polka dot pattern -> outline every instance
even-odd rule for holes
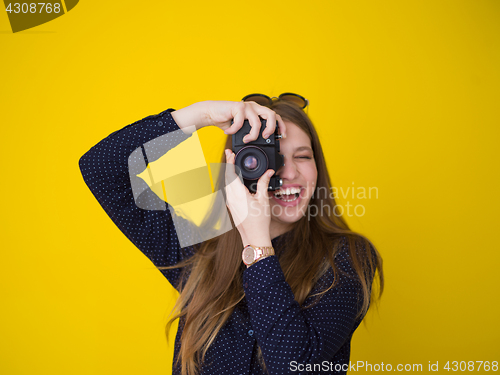
[[[180,130],[170,114],[174,109],[169,109],[159,114],[147,117],[112,133],[93,147],[79,159],[79,165],[84,181],[107,214],[116,225],[125,235],[133,243],[157,266],[168,266],[173,265],[192,255],[193,251],[192,246],[181,249],[170,212],[166,203],[149,190],[145,190],[138,198],[137,204],[131,187],[131,175],[136,175],[144,170],[148,162],[152,162],[163,155],[148,150],[147,156],[144,148],[142,153],[136,152],[146,143],[173,131]],[[162,146],[164,153],[189,137],[176,131],[175,136],[167,138],[170,144]],[[180,273],[179,269],[161,271],[174,287],[178,284]],[[139,179],[132,181],[136,185]]]
[[[291,362],[298,364],[319,364],[325,361],[332,365],[349,363],[351,337],[363,318],[355,318],[362,304],[361,288],[351,264],[347,241],[344,237],[341,250],[334,259],[341,271],[338,284],[323,295],[319,302],[308,308],[301,308],[295,300],[291,289],[285,279],[277,257],[271,256],[261,260],[244,271],[243,278],[245,297],[238,305],[207,352],[200,374],[253,374],[297,374],[306,372],[294,371]],[[193,255],[193,246],[181,248],[168,206],[153,193],[145,191],[140,197],[141,203],[136,205],[129,175],[129,162],[136,173],[142,172],[147,164],[162,155],[148,152],[146,162],[143,155],[135,151],[151,140],[179,129],[170,113],[174,109],[169,109],[157,115],[146,117],[111,134],[89,150],[79,160],[80,169],[85,182],[99,203],[118,228],[157,266],[173,265]],[[331,268],[314,286],[312,294],[330,286],[335,276]],[[181,270],[160,270],[174,287],[178,286]],[[184,320],[180,319],[174,350],[174,358],[178,357]],[[166,150],[174,147],[188,137],[180,135],[171,138],[163,145]],[[260,346],[267,368],[266,373],[257,360],[257,354]],[[285,234],[271,240],[277,250]],[[310,374],[346,373],[342,372],[319,371]],[[316,299],[311,297],[305,301],[304,306],[310,305]],[[180,374],[180,368],[174,365],[173,374]],[[183,230],[180,224],[176,230]]]

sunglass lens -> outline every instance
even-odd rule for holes
[[[267,106],[271,104],[272,104],[272,100],[268,97],[264,95],[258,94],[251,94],[253,95],[249,95],[243,98],[243,101],[253,101],[260,105]]]
[[[306,99],[296,94],[282,94],[279,99],[292,102],[296,104],[301,108],[305,108],[307,105]]]

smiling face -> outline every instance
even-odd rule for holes
[[[271,223],[270,230],[272,238],[284,233],[292,228],[293,224],[302,218],[307,212],[307,207],[312,196],[317,182],[317,170],[310,139],[305,132],[292,122],[285,121],[287,138],[280,140],[280,152],[284,157],[284,166],[279,169],[276,174],[283,180],[283,185],[279,190],[274,192],[268,191],[271,213]]]

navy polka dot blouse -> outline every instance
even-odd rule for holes
[[[234,311],[207,352],[200,373],[217,375],[230,374],[346,374],[349,365],[351,337],[363,318],[355,318],[361,306],[360,298],[361,286],[355,280],[355,272],[351,266],[347,242],[343,241],[342,251],[334,258],[340,269],[353,278],[340,274],[338,285],[327,292],[314,307],[302,309],[296,301],[276,256],[267,257],[245,270],[243,274],[244,298]],[[173,265],[193,254],[193,247],[180,247],[170,212],[165,202],[163,209],[150,210],[139,208],[134,199],[129,172],[129,158],[132,153],[149,141],[179,129],[171,115],[172,108],[159,114],[147,117],[111,134],[93,147],[79,159],[79,166],[85,182],[104,210],[121,231],[157,266],[168,266]],[[180,269],[160,270],[174,287],[179,283]],[[332,268],[319,280],[312,292],[317,292],[319,286],[330,286],[334,277]],[[183,323],[181,318],[175,342],[174,361],[178,356]],[[266,373],[256,359],[259,345],[267,368]],[[170,149],[188,137],[170,137]],[[289,232],[272,239],[273,246],[278,249],[282,240]],[[162,155],[148,155],[150,163]],[[180,374],[180,368],[174,365],[173,374]],[[312,301],[306,300],[304,306]]]

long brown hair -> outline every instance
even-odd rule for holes
[[[383,290],[383,282],[382,259],[373,245],[365,236],[351,231],[342,216],[332,194],[332,186],[320,142],[313,124],[303,110],[291,103],[283,101],[275,101],[270,107],[285,120],[292,122],[305,132],[310,138],[318,173],[316,189],[308,205],[321,208],[321,215],[303,216],[286,237],[286,252],[277,254],[281,267],[298,303],[305,309],[313,305],[302,306],[317,281],[331,266],[335,276],[334,283],[320,293],[314,295],[317,300],[337,283],[339,270],[334,261],[335,256],[345,244],[342,240],[347,240],[352,265],[358,276],[362,289],[362,306],[358,314],[358,319],[366,315],[372,295],[374,300],[380,298]],[[178,318],[184,319],[184,327],[181,337],[181,346],[177,361],[181,361],[182,375],[196,375],[208,349],[225,323],[230,317],[236,306],[245,296],[242,284],[242,274],[246,268],[242,262],[241,255],[236,249],[243,249],[243,244],[238,231],[233,224],[233,229],[215,238],[206,241],[195,246],[196,253],[184,263],[169,267],[159,267],[159,269],[167,269],[183,267],[182,281],[179,286],[180,296],[174,307],[175,314],[169,321],[166,327],[167,336],[173,321]],[[372,287],[372,282],[378,274],[378,294]],[[216,187],[223,186],[224,174],[220,173]],[[231,148],[231,137],[228,135],[225,148]],[[264,367],[262,355],[259,349],[259,358]],[[224,154],[221,159],[221,163],[225,162]]]

